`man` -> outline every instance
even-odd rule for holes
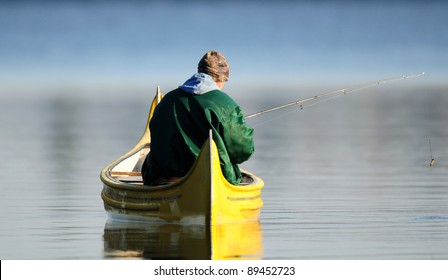
[[[199,153],[204,142],[208,137],[211,128],[214,140],[218,148],[223,175],[230,183],[236,185],[242,181],[242,175],[238,165],[248,159],[254,151],[253,134],[253,129],[247,126],[241,109],[235,101],[225,93],[221,91],[229,76],[229,66],[224,56],[216,51],[209,51],[203,56],[198,65],[198,72],[177,89],[167,93],[156,108],[150,123],[151,139],[151,149],[143,164],[142,171],[143,180],[145,185],[156,185],[162,182],[185,176],[192,166]]]

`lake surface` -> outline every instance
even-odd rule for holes
[[[447,88],[385,85],[345,96],[302,110],[296,108],[255,118],[249,123],[256,128],[256,151],[253,157],[242,167],[260,176],[266,183],[262,195],[264,203],[259,224],[224,228],[218,236],[215,229],[201,227],[153,226],[108,222],[100,196],[102,185],[98,175],[101,169],[134,145],[142,133],[153,92],[123,95],[104,100],[76,94],[50,95],[25,99],[18,97],[2,98],[0,103],[1,135],[1,169],[0,259],[92,259],[115,258],[186,259],[208,259],[213,249],[216,257],[278,259],[448,259],[448,253],[448,109]],[[235,90],[232,94],[248,113],[319,93],[320,89],[305,89],[283,89],[284,94],[275,99],[263,91]],[[431,139],[432,156],[437,163],[429,169],[431,155],[427,138]]]

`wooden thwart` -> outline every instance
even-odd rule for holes
[[[112,176],[138,176],[142,177],[141,172],[133,172],[117,171],[111,171],[110,174]]]
[[[142,177],[141,172],[129,172],[115,171],[111,171],[110,173],[113,178],[122,182],[128,183],[143,184],[143,180]]]

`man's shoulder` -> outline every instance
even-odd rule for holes
[[[161,103],[165,104],[166,105],[174,102],[184,95],[188,95],[180,89],[176,88],[178,89],[174,89],[165,94],[163,94],[163,99],[162,97]]]
[[[179,88],[175,88],[177,89],[174,89],[165,94],[164,97],[170,97],[175,96],[179,94],[185,94],[185,92]]]
[[[223,108],[224,106],[230,108],[228,107],[234,108],[239,106],[228,94],[220,90],[213,90],[200,95],[190,94],[186,92],[181,89],[177,88],[165,94],[162,100],[165,99],[164,103],[170,103],[175,102],[178,100],[190,99],[191,98],[195,99],[206,107],[210,108],[214,107],[218,107]]]
[[[204,94],[204,96],[210,99],[212,99],[216,101],[219,100],[219,102],[234,106],[238,106],[238,105],[230,95],[220,90],[214,90]]]

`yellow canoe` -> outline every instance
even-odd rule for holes
[[[102,170],[100,177],[104,185],[101,195],[104,202],[104,206],[111,219],[120,220],[131,220],[151,222],[215,225],[231,223],[258,221],[262,204],[261,191],[264,183],[259,177],[244,170],[242,171],[248,183],[236,186],[229,183],[222,174],[217,148],[211,136],[204,144],[196,161],[187,175],[179,181],[167,185],[153,186],[143,186],[141,174],[141,166],[150,149],[150,138],[149,123],[155,108],[163,97],[158,87],[157,92],[151,106],[145,131],[138,143],[127,153],[110,164]]]

